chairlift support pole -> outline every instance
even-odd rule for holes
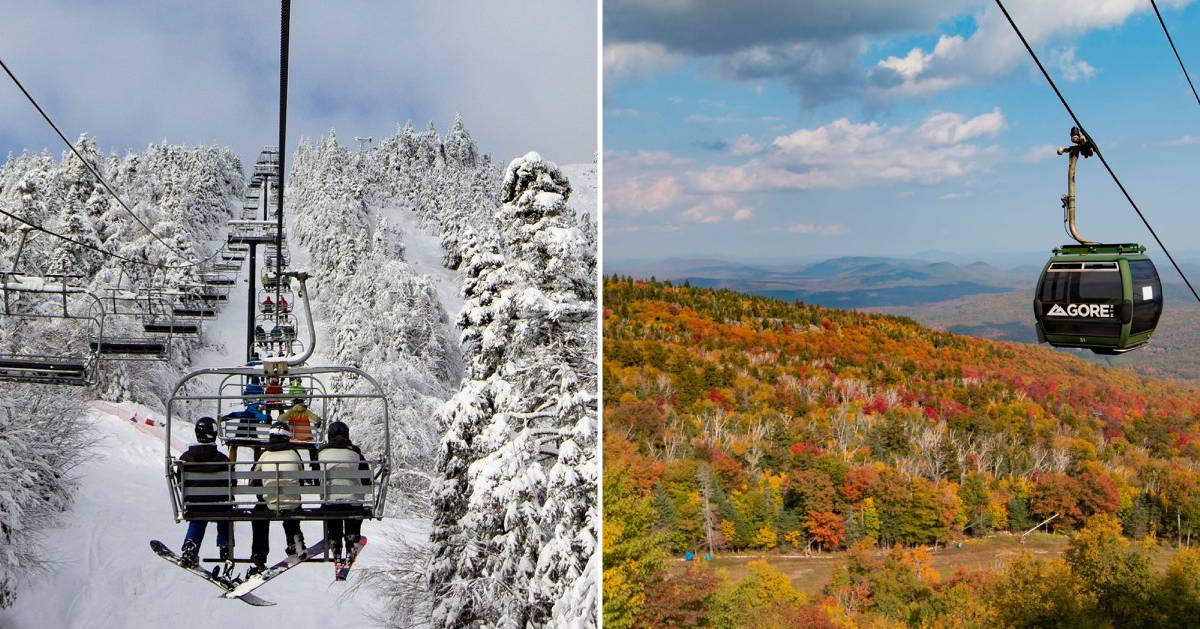
[[[290,8],[291,0],[281,0],[280,76],[279,91],[279,139],[277,151],[277,175],[278,181],[277,204],[277,224],[275,269],[276,281],[276,303],[280,297],[280,284],[282,279],[283,237],[284,224],[283,219],[284,208],[286,137],[286,125],[288,78],[289,37],[290,29]]]

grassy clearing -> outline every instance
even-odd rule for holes
[[[1068,536],[1039,533],[1027,537],[1024,544],[1019,543],[1019,535],[998,535],[986,538],[965,540],[962,549],[953,546],[930,551],[934,568],[946,578],[959,569],[970,571],[1001,569],[1007,561],[1023,552],[1029,552],[1040,558],[1055,558],[1067,547]],[[758,559],[766,559],[771,565],[789,575],[795,588],[810,594],[818,592],[829,582],[833,568],[845,561],[845,552],[807,556],[768,553],[757,555],[746,554],[719,556],[711,562],[711,566],[724,571],[731,580],[739,580],[747,575],[746,563]],[[1173,547],[1160,546],[1154,554],[1155,571],[1163,571],[1176,551]],[[679,566],[687,565],[680,561]]]

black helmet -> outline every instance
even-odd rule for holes
[[[212,417],[206,416],[198,419],[195,423],[195,435],[198,442],[207,444],[215,441],[217,434],[215,421]]]
[[[305,406],[305,401],[301,398],[294,398],[292,401],[293,405]]]
[[[344,423],[340,421],[334,421],[329,426],[327,434],[329,440],[349,440],[349,427]]]
[[[288,424],[280,421],[276,421],[270,425],[269,436],[270,441],[289,441],[293,435]]]

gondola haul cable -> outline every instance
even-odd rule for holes
[[[1195,86],[1184,64],[1171,35],[1160,12],[1155,0],[1150,0],[1151,4],[1163,31],[1193,94],[1199,106],[1200,104],[1200,94],[1198,94]]]

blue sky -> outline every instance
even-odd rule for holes
[[[991,1],[894,2],[871,0],[725,3],[718,0],[610,0],[604,4],[605,259],[700,257],[761,260],[843,255],[905,255],[933,250],[969,254],[1046,251],[1064,241],[1059,198],[1065,191],[1066,161],[1052,150],[1068,142],[1070,120]],[[1173,253],[1194,255],[1200,248],[1200,214],[1191,181],[1200,152],[1200,112],[1146,0],[1008,0],[1009,9],[1120,176]],[[1078,204],[1080,232],[1095,240],[1148,242],[1152,239],[1094,158],[1080,163]],[[1188,0],[1158,2],[1189,69],[1200,72],[1200,7]]]
[[[464,0],[401,3],[295,0],[292,10],[288,144],[335,129],[343,143],[355,147],[354,135],[383,138],[408,118],[421,129],[431,120],[444,133],[459,112],[482,149],[502,163],[532,149],[559,163],[590,162],[596,153],[597,7],[594,0],[479,2]],[[279,2],[113,0],[109,2],[0,1],[0,55],[72,139],[87,130],[108,150],[140,150],[152,142],[226,144],[251,162],[263,144],[276,144],[279,19]],[[48,148],[56,155],[64,148],[4,75],[0,85],[0,154]]]

